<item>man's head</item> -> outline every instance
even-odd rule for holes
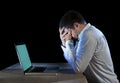
[[[67,31],[70,31],[72,35],[73,38],[77,39],[78,37],[79,32],[80,34],[81,28],[85,23],[86,25],[86,22],[84,18],[79,12],[72,10],[71,10],[66,13],[64,15],[61,19],[59,25],[59,30],[63,29],[64,27],[63,33]]]

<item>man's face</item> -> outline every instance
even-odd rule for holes
[[[70,28],[68,29],[64,27],[62,33],[63,34],[68,34],[70,31],[72,38],[77,39],[78,39],[78,32],[76,28],[72,29]]]
[[[77,39],[78,39],[78,30],[77,32],[76,28],[72,29],[71,30],[72,38]]]
[[[67,33],[70,31],[71,35],[72,33],[72,38],[77,39],[78,39],[78,32],[76,28],[73,29],[69,28],[70,29],[64,28],[64,32]]]

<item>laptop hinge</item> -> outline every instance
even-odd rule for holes
[[[30,66],[29,68],[24,71],[24,73],[27,72],[31,71],[33,67],[34,66]]]

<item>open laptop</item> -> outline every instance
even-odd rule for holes
[[[49,76],[47,75],[56,76],[58,73],[63,72],[69,72],[67,73],[71,72],[69,73],[73,72],[72,73],[74,72],[71,68],[66,66],[67,67],[65,67],[61,65],[60,66],[56,65],[57,66],[53,65],[49,65],[45,66],[41,65],[37,66],[34,66],[31,61],[30,58],[27,47],[25,43],[21,43],[19,44],[15,44],[15,47],[17,54],[21,67],[24,72],[25,75],[45,75]]]

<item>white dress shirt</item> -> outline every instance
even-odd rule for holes
[[[114,73],[114,69],[112,60],[108,44],[106,39],[102,32],[94,26],[89,23],[85,26],[85,27],[81,32],[78,37],[78,40],[74,46],[73,39],[66,41],[66,48],[62,46],[61,46],[64,53],[64,57],[77,73],[81,72],[84,73],[89,83],[119,83],[116,74]]]

